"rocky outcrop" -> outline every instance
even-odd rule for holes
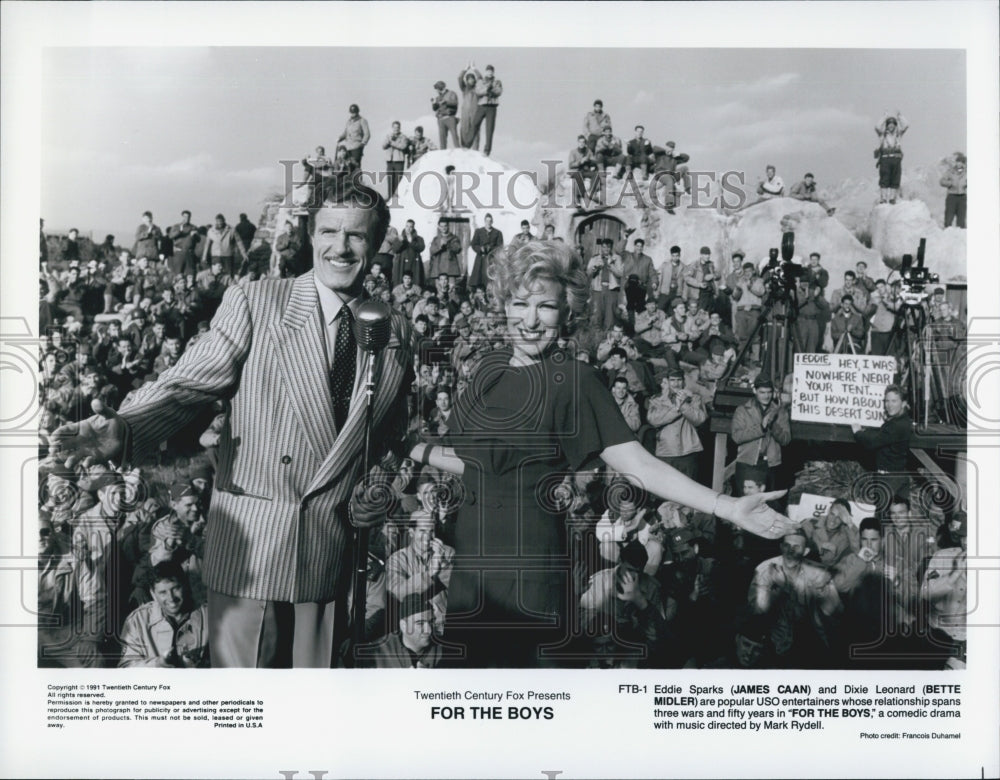
[[[967,279],[966,231],[955,227],[942,229],[939,221],[935,220],[924,202],[915,200],[909,201],[903,200],[892,205],[888,204],[876,205],[870,215],[870,229],[873,249],[893,265],[906,253],[916,257],[920,239],[926,237],[925,265],[933,272],[940,276],[941,282]]]
[[[819,205],[790,198],[776,198],[748,207],[732,217],[731,238],[734,249],[738,246],[746,253],[747,258],[756,262],[767,258],[770,248],[780,247],[782,235],[785,231],[794,231],[797,262],[805,262],[811,252],[820,252],[822,265],[829,271],[832,286],[839,287],[844,271],[854,268],[858,261],[868,262],[870,275],[879,276],[889,272],[887,268],[883,270],[878,253],[865,247],[837,218],[828,215]]]
[[[531,176],[475,150],[465,149],[450,149],[430,152],[421,157],[407,172],[407,177],[400,182],[394,200],[390,202],[392,227],[401,232],[407,220],[413,219],[417,231],[429,245],[437,231],[438,219],[444,215],[469,219],[469,232],[483,226],[486,213],[492,214],[494,227],[500,230],[508,241],[520,231],[520,222],[525,219],[534,225],[533,233],[541,234],[540,207],[542,196]],[[445,168],[454,166],[456,174],[449,210],[447,201]],[[469,250],[467,259],[470,267],[474,254]]]
[[[572,184],[562,170],[540,193],[536,177],[474,150],[453,149],[429,152],[408,170],[391,203],[392,226],[398,230],[411,218],[428,244],[436,232],[438,219],[444,212],[469,219],[464,241],[489,212],[507,240],[519,232],[521,220],[527,219],[538,237],[546,224],[553,224],[556,235],[573,245],[581,224],[601,214],[621,222],[629,249],[634,238],[643,238],[656,267],[668,258],[670,246],[679,245],[686,263],[696,258],[702,245],[710,247],[718,272],[729,272],[732,252],[742,250],[755,263],[767,257],[769,249],[780,246],[783,231],[795,231],[797,260],[805,262],[810,252],[819,252],[831,276],[831,287],[839,287],[844,272],[864,260],[872,277],[887,277],[904,253],[915,254],[921,237],[927,238],[926,264],[945,281],[966,278],[966,231],[939,227],[943,193],[937,182],[940,173],[931,167],[904,172],[902,198],[896,205],[877,205],[876,180],[848,180],[823,188],[822,195],[838,211],[831,217],[818,204],[787,198],[772,199],[730,213],[714,207],[692,207],[690,195],[681,195],[673,214],[664,209],[664,191],[653,192],[648,183],[608,178],[603,200],[581,211],[573,207]],[[268,244],[294,212],[269,203],[261,219],[260,241]],[[453,193],[450,212],[446,209],[445,168],[455,166],[458,195]],[[714,203],[719,193],[716,186],[699,197],[701,203]]]

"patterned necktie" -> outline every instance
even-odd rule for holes
[[[338,325],[335,341],[333,367],[330,373],[330,384],[334,407],[335,421],[338,433],[342,430],[347,418],[354,385],[356,369],[356,342],[353,331],[353,315],[348,305],[344,303],[337,315]]]

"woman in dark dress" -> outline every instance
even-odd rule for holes
[[[779,538],[791,524],[765,504],[783,491],[735,499],[694,482],[649,454],[636,440],[596,370],[556,348],[557,339],[572,332],[588,310],[590,283],[579,257],[563,243],[532,241],[495,256],[490,280],[494,303],[505,313],[508,347],[485,358],[454,405],[447,446],[417,444],[411,456],[438,469],[461,475],[465,493],[455,530],[456,555],[448,599],[448,618],[444,638],[456,663],[472,667],[524,667],[571,663],[573,630],[570,579],[571,563],[567,549],[564,514],[552,495],[567,473],[603,462],[654,494],[718,516],[768,538]]]

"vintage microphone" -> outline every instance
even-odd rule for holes
[[[372,431],[373,427],[373,401],[375,386],[375,365],[377,361],[377,353],[388,345],[391,334],[391,311],[389,306],[379,301],[367,300],[359,306],[353,322],[353,333],[358,346],[369,354],[365,391],[366,404],[363,467],[363,480],[367,483],[371,460]],[[369,538],[370,529],[368,525],[356,523],[352,514],[351,519],[354,529],[352,628],[351,650],[363,641],[365,618]],[[353,653],[349,653],[349,659],[353,662]]]

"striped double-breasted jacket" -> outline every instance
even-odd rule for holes
[[[267,279],[228,287],[208,334],[187,351],[176,365],[128,396],[119,412],[129,428],[126,456],[134,462],[193,419],[204,404],[225,398],[231,407],[220,440],[215,489],[205,533],[204,580],[209,589],[237,597],[288,602],[329,601],[336,596],[350,567],[346,562],[351,535],[344,508],[363,466],[365,376],[370,359],[376,361],[373,441],[381,445],[401,436],[406,424],[406,396],[412,376],[409,328],[402,314],[392,312],[391,343],[374,357],[363,351],[358,356],[358,376],[344,430],[336,430],[318,295],[311,271],[294,279]]]

